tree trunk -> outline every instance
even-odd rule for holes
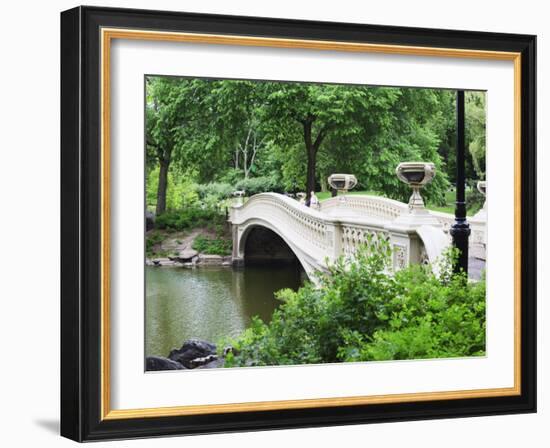
[[[327,192],[328,190],[327,178],[326,174],[322,173],[321,173],[319,181],[320,181],[321,192]]]
[[[304,140],[306,148],[307,156],[306,192],[306,202],[311,198],[311,192],[315,191],[316,183],[316,159],[318,150],[325,136],[326,129],[321,129],[314,142],[312,138],[312,130],[314,118],[310,117],[302,122],[304,129]]]
[[[160,158],[159,161],[160,165],[158,183],[157,197],[156,212],[156,216],[160,215],[166,211],[166,199],[168,183],[168,173],[170,162],[170,158]]]
[[[307,166],[306,189],[306,200],[310,200],[311,192],[315,191],[316,181],[316,152],[317,154],[316,148],[308,148]]]

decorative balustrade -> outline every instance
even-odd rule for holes
[[[309,208],[293,199],[276,193],[262,193],[251,197],[244,204],[232,207],[229,221],[234,225],[234,257],[239,258],[243,257],[242,237],[248,228],[257,225],[263,225],[273,230],[285,239],[310,271],[326,267],[326,259],[335,259],[341,255],[352,257],[359,246],[366,243],[368,239],[389,241],[395,251],[394,262],[394,269],[399,269],[413,262],[425,262],[427,255],[432,262],[435,256],[440,253],[444,245],[450,243],[449,229],[454,221],[454,215],[438,212],[429,212],[441,225],[441,229],[436,225],[432,233],[418,230],[415,226],[404,227],[400,219],[408,214],[409,206],[397,201],[381,197],[367,196],[348,196],[344,202],[337,198],[332,198],[321,203],[320,210]],[[485,234],[485,221],[478,218],[469,219],[472,230],[470,245],[480,247],[484,250]],[[439,232],[437,236],[433,232]]]
[[[389,241],[390,237],[389,232],[384,228],[354,223],[343,222],[341,226],[341,250],[342,254],[348,257],[352,257],[360,246],[366,244],[369,240],[373,242],[379,240]]]
[[[392,220],[396,218],[402,213],[408,210],[408,206],[398,201],[382,197],[357,195],[347,195],[344,202],[338,197],[334,197],[321,202],[321,211],[329,214],[337,209],[343,210],[348,209],[369,216],[385,220]]]
[[[321,211],[336,217],[336,210],[340,211],[350,210],[364,216],[373,217],[390,221],[395,219],[403,213],[408,211],[408,205],[398,201],[382,197],[363,195],[347,195],[345,201],[341,201],[337,196],[321,202]],[[471,236],[469,239],[469,244],[470,248],[483,246],[486,240],[485,236],[486,224],[485,219],[473,216],[468,218],[471,230]],[[454,214],[434,211],[430,211],[430,214],[436,218],[442,226],[443,231],[451,241],[450,229],[455,220]]]
[[[485,236],[486,228],[486,220],[474,217],[467,217],[471,231],[471,235],[469,239],[469,247],[471,248],[484,246],[486,240]],[[454,223],[455,219],[454,215],[448,213],[433,211],[430,213],[439,221],[442,226],[443,231],[450,241],[452,238],[450,234],[451,227]]]

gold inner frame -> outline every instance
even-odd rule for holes
[[[149,31],[130,29],[101,28],[101,35],[101,245],[101,390],[101,420],[193,415],[219,413],[308,408],[406,402],[510,396],[521,394],[521,200],[521,53],[507,52],[378,44],[239,36]],[[110,139],[110,49],[112,39],[120,39],[248,46],[391,54],[513,61],[514,67],[514,244],[514,387],[502,388],[394,394],[311,399],[252,402],[114,410],[110,408],[110,355]]]

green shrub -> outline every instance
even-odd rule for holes
[[[251,177],[246,179],[234,180],[233,183],[221,182],[213,182],[205,184],[196,185],[196,190],[200,199],[206,207],[211,208],[218,209],[224,206],[227,199],[233,198],[233,193],[237,190],[244,190],[247,196],[265,192],[282,192],[283,188],[280,184],[275,176],[263,176],[259,177]],[[238,173],[238,170],[231,170],[232,174]],[[228,176],[229,180],[236,176]]]
[[[146,254],[147,256],[151,256],[155,255],[154,249],[156,245],[160,244],[163,240],[163,236],[159,233],[155,231],[153,231],[146,234]]]
[[[199,252],[205,254],[220,255],[224,256],[226,255],[230,255],[232,251],[232,240],[220,237],[208,237],[200,235],[194,240],[192,248]]]
[[[236,339],[222,342],[232,344],[236,352],[226,359],[225,367],[383,360],[475,356],[485,354],[485,282],[469,283],[463,275],[453,275],[450,270],[453,254],[447,254],[441,265],[441,276],[435,276],[429,266],[415,265],[391,275],[387,271],[392,254],[386,242],[371,242],[368,246],[359,251],[353,261],[339,260],[329,268],[330,273],[320,278],[320,288],[309,284],[296,291],[282,290],[277,293],[277,298],[283,302],[267,324],[255,317],[248,329]]]
[[[211,223],[217,223],[222,222],[225,218],[216,210],[210,208],[190,207],[185,209],[176,211],[168,211],[157,217],[154,225],[159,229],[165,229],[178,231],[205,226]]]
[[[232,185],[236,185],[244,176],[244,172],[242,169],[228,168],[218,179],[219,182]]]
[[[177,210],[196,205],[199,198],[197,192],[197,185],[194,183],[191,175],[187,173],[181,173],[171,169],[168,175],[168,187],[166,197],[166,208],[169,210]],[[146,204],[152,207],[156,206],[157,198],[158,186],[159,166],[150,171],[146,179]]]
[[[219,200],[223,199],[230,198],[235,190],[231,183],[213,182],[210,183],[197,185],[197,192],[199,196],[203,201],[207,198],[212,197],[219,201]]]
[[[263,176],[259,177],[252,177],[245,179],[240,180],[235,186],[235,190],[243,190],[246,192],[246,196],[252,196],[252,195],[264,192],[283,192],[283,186],[280,184],[275,176]]]

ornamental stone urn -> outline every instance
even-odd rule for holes
[[[408,205],[408,210],[400,215],[392,224],[398,226],[413,229],[426,225],[437,227],[441,227],[441,225],[435,216],[433,216],[425,206],[420,191],[425,185],[432,181],[435,175],[435,165],[430,162],[402,162],[397,166],[396,171],[397,177],[402,181],[410,186],[412,190]]]
[[[477,188],[480,193],[484,196],[486,196],[487,186],[487,182],[485,181],[478,181],[477,184]]]
[[[419,190],[432,181],[435,175],[435,165],[430,162],[401,162],[396,169],[396,174],[401,181],[408,184],[412,189],[412,194],[409,200],[409,209],[412,211],[424,209],[424,202]]]
[[[385,226],[389,233],[391,245],[394,251],[393,269],[397,270],[412,263],[418,263],[433,262],[449,244],[449,240],[443,230],[442,225],[436,217],[424,206],[424,202],[419,191],[435,177],[435,164],[428,162],[403,162],[396,167],[396,174],[399,179],[410,186],[412,190],[412,194],[409,200],[408,208],[404,208],[400,215]],[[437,265],[432,265],[433,270],[437,270]]]
[[[236,204],[234,205],[241,206],[243,205],[243,200],[245,193],[245,191],[243,190],[238,190],[234,192],[233,191],[233,195],[236,199]]]
[[[354,188],[357,184],[357,179],[355,175],[351,174],[346,174],[336,173],[338,174],[333,174],[328,177],[328,182],[330,186],[339,192],[342,192],[342,196],[340,198],[341,201],[345,201],[345,194],[350,190]]]
[[[487,190],[487,181],[478,181],[477,184],[477,188],[480,193],[485,197],[485,200],[483,205],[481,209],[474,215],[473,219],[486,220],[487,218],[487,202],[486,198]]]

